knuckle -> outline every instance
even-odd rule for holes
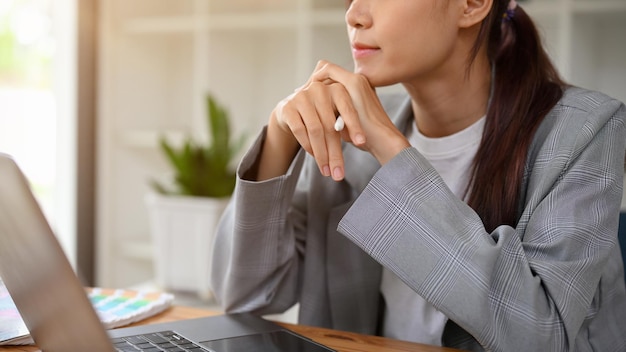
[[[301,135],[306,133],[306,129],[304,127],[301,123],[294,123],[292,120],[288,121],[288,125],[289,125],[291,130],[294,135]]]
[[[312,138],[319,138],[323,136],[324,135],[324,131],[321,125],[319,124],[313,124],[310,126],[308,126],[308,130],[309,134]]]
[[[336,155],[330,155],[329,158],[329,164],[334,165],[338,165],[343,163],[343,159],[340,154]]]
[[[278,114],[279,119],[291,125],[297,114],[297,110],[292,107],[294,106],[287,105],[283,105],[279,110],[277,116]]]
[[[321,59],[317,61],[316,67],[319,68],[329,63],[328,62],[328,61],[324,59]]]
[[[352,116],[356,114],[356,109],[353,104],[351,100],[348,96],[345,96],[341,99],[340,99],[336,102],[338,110],[343,114],[347,116],[344,116],[344,122],[346,118],[351,120]]]
[[[317,92],[325,86],[322,82],[317,81],[313,81],[305,90],[305,92],[310,93]]]

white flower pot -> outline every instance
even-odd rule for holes
[[[151,193],[146,196],[153,246],[155,280],[164,290],[194,291],[203,299],[209,299],[212,295],[210,285],[210,271],[213,242],[215,231],[220,217],[229,200],[201,197],[160,195]]]

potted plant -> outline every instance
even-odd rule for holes
[[[228,112],[209,94],[206,98],[208,134],[210,138],[206,143],[201,143],[190,137],[186,138],[180,147],[175,147],[164,137],[160,137],[159,146],[172,170],[171,185],[165,185],[161,182],[152,180],[151,187],[155,192],[148,194],[147,201],[153,245],[156,282],[164,289],[184,291],[196,291],[201,298],[207,299],[211,297],[211,291],[209,286],[212,245],[216,225],[234,189],[236,178],[232,161],[243,144],[243,136],[236,142],[232,142],[229,117]]]

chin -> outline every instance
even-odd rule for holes
[[[399,82],[389,77],[387,77],[380,75],[369,74],[362,72],[356,71],[355,73],[365,76],[372,87],[383,87],[393,85]]]
[[[379,81],[370,81],[370,83],[373,87],[377,88],[395,85],[401,82],[394,80],[381,80]]]
[[[400,82],[390,75],[383,72],[376,72],[373,70],[369,70],[364,67],[360,67],[356,66],[354,73],[362,75],[366,77],[372,87],[382,87],[394,85]]]

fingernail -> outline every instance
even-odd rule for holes
[[[359,133],[355,137],[355,143],[360,145],[365,143],[365,137],[364,135]]]
[[[326,165],[322,168],[322,172],[324,176],[329,176],[331,175],[330,168],[328,165]]]
[[[343,179],[343,172],[342,168],[339,167],[335,167],[333,171],[333,179],[338,181],[342,179]]]

